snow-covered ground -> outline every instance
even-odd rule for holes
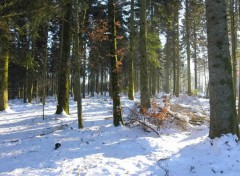
[[[56,105],[56,99],[50,96],[45,107],[45,120],[42,119],[42,107],[41,103],[23,104],[21,100],[10,100],[10,109],[4,112],[0,112],[0,175],[3,176],[13,175],[17,176],[54,175],[62,175],[66,176],[75,175],[101,176],[110,175],[132,175],[185,176],[189,175],[202,176],[221,175],[232,176],[236,176],[240,174],[240,147],[234,135],[226,135],[218,139],[212,140],[208,138],[208,125],[194,126],[187,130],[181,130],[161,127],[159,137],[153,132],[147,133],[139,126],[134,126],[130,128],[126,126],[114,127],[112,124],[112,107],[111,100],[106,97],[83,99],[83,107],[84,129],[79,130],[77,126],[76,103],[70,100],[70,109],[71,115],[55,115]],[[209,115],[209,107],[207,99],[189,97],[186,95],[182,95],[178,98],[173,98],[172,103],[191,108],[194,113]],[[123,96],[122,101],[124,117],[126,117],[134,103]],[[54,149],[56,143],[62,144],[58,149]]]

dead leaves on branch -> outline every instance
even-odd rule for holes
[[[108,33],[109,28],[108,25],[108,21],[106,20],[98,20],[95,25],[93,31],[89,32],[89,36],[92,40],[97,41],[104,41],[109,40]]]
[[[110,31],[109,33],[109,28],[108,21],[106,20],[97,20],[94,25],[92,31],[88,33],[91,40],[92,39],[94,41],[108,41],[109,39],[109,35],[111,35]],[[119,29],[121,27],[121,23],[118,21],[116,21],[115,24]],[[124,38],[125,37],[121,35],[117,35],[116,38],[117,39],[119,40]]]
[[[169,104],[163,103],[164,104],[163,108],[159,103],[158,105],[156,99],[152,99],[151,104],[151,108],[147,109],[136,103],[132,110],[131,108],[130,110],[130,114],[128,115],[128,119],[131,121],[128,123],[132,124],[137,122],[137,123],[142,125],[144,130],[149,132],[152,131],[159,135],[159,133],[157,132],[164,121],[168,119],[168,112]],[[157,130],[153,129],[157,126]]]
[[[143,127],[144,131],[150,132],[152,131],[159,135],[158,131],[160,130],[160,127],[164,127],[164,129],[173,128],[171,129],[176,129],[182,131],[184,131],[189,130],[195,126],[201,125],[207,121],[206,117],[201,117],[200,119],[197,113],[192,112],[192,110],[181,107],[177,104],[171,104],[171,100],[170,102],[171,97],[169,96],[162,96],[160,103],[159,101],[157,102],[154,98],[151,102],[151,108],[148,109],[143,107],[139,104],[136,103],[132,109],[130,109],[130,112],[128,116],[129,123],[125,123],[130,125],[130,127],[136,125],[140,125]],[[188,112],[186,113],[182,112],[183,110]],[[176,107],[180,107],[178,108],[176,110]]]

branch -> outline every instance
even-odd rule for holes
[[[161,137],[160,136],[160,134],[153,128],[145,123],[146,122],[140,121],[142,120],[128,118],[129,120],[134,122],[138,122],[143,125],[148,127],[149,128],[154,132],[158,135],[157,136]]]

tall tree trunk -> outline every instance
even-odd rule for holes
[[[190,60],[190,34],[189,19],[189,2],[190,1],[186,0],[186,12],[185,16],[186,26],[186,36],[187,52],[187,70],[188,86],[188,95],[191,95],[191,75]]]
[[[101,64],[101,71],[100,84],[100,90],[101,96],[103,96],[104,86],[104,71],[103,64]]]
[[[137,92],[139,91],[139,77],[138,68],[136,68],[135,71],[134,76],[135,74],[134,78],[134,82],[135,88],[134,86],[134,91]]]
[[[94,97],[95,85],[95,72],[94,68],[91,68],[90,77],[90,93],[91,97]]]
[[[134,0],[131,0],[131,8],[130,25],[130,50],[129,67],[129,76],[128,93],[128,97],[130,100],[134,100],[134,56],[135,58],[134,53]]]
[[[27,103],[27,99],[28,85],[28,65],[25,69],[24,67],[24,76],[23,80],[24,78],[23,82],[24,86],[23,95],[23,103]]]
[[[152,81],[151,82],[151,93],[152,95],[156,95],[156,90],[157,84],[156,86],[157,82],[157,69],[155,65],[151,64],[151,77]]]
[[[0,53],[0,111],[5,110],[8,108],[8,72],[9,56],[9,52],[7,48],[4,48],[3,44],[1,47],[0,45],[0,49],[2,49],[2,51]]]
[[[170,91],[170,81],[169,83],[170,77],[170,69],[169,71],[170,65],[170,57],[169,55],[170,51],[169,53],[170,43],[170,35],[168,31],[167,35],[166,48],[166,61],[164,69],[165,69],[165,82],[164,91],[168,94]]]
[[[34,72],[32,68],[29,69],[29,74],[28,79],[29,77],[28,82],[28,102],[31,103],[32,103],[33,95],[33,84],[34,76]],[[34,58],[35,54],[35,40],[33,37],[32,42],[32,58]]]
[[[150,106],[150,94],[148,84],[148,68],[147,70],[148,62],[146,48],[146,40],[147,36],[146,25],[146,0],[140,0],[140,40],[140,62],[140,82],[141,98],[140,96],[141,101],[141,105],[146,108],[149,108]]]
[[[206,0],[207,31],[208,41],[209,79],[210,105],[210,128],[209,137],[212,138],[219,137],[223,134],[231,133],[239,135],[238,123],[237,122],[236,105],[233,85],[232,72],[231,59],[229,49],[228,30],[227,26],[226,9],[226,5],[225,1],[213,0]]]
[[[33,77],[34,73],[33,73],[32,69],[27,70],[29,71],[29,72],[28,76],[29,74],[28,78],[28,97],[27,95],[28,99],[28,103],[32,103],[33,96],[32,98],[33,94]]]
[[[231,26],[230,24],[231,38],[231,43],[232,59],[233,75],[233,81],[235,94],[235,96],[237,91],[236,87],[237,89],[236,83],[237,85],[237,61],[236,56],[237,40],[237,30],[235,18],[235,14],[234,10],[235,0],[230,0],[230,18]]]
[[[42,99],[43,111],[43,121],[45,117],[45,109],[46,99],[46,95],[48,95],[48,91],[46,90],[48,90],[47,86],[48,84],[47,80],[48,74],[47,64],[48,56],[47,43],[48,45],[48,25],[45,25],[43,29],[43,34],[45,35],[40,37],[42,37],[44,42],[43,45],[43,52],[42,50],[43,56],[43,62],[44,60],[43,65],[44,63],[43,68],[43,79],[42,83],[43,87]]]
[[[111,62],[111,79],[112,85],[111,83],[112,88],[113,108],[113,122],[114,126],[119,126],[121,122],[123,124],[122,114],[120,97],[120,93],[119,76],[120,69],[118,68],[117,49],[116,31],[115,16],[115,4],[116,6],[115,0],[109,0],[108,4],[109,20],[109,26],[111,35],[109,35],[109,37],[111,44],[110,49],[111,47],[111,52],[110,56]]]
[[[57,107],[56,114],[61,114],[64,110],[68,115],[69,113],[69,86],[70,66],[70,55],[71,35],[71,23],[70,25],[72,10],[72,3],[66,3],[66,12],[63,24],[62,41],[61,39],[62,44],[61,61],[60,66],[61,68],[59,76],[58,91],[58,103]]]
[[[95,89],[97,96],[99,95],[99,69],[97,69],[95,75],[96,73],[95,80],[95,86],[96,84]]]
[[[84,51],[83,60],[83,72],[82,70],[83,74],[83,78],[82,89],[82,97],[84,100],[85,96],[85,88],[86,84],[85,86],[86,82],[86,46],[84,43],[84,48],[83,46],[84,50],[83,53]]]
[[[194,31],[193,37],[193,41],[194,55],[194,73],[195,77],[194,75],[195,80],[195,84],[194,87],[195,85],[195,90],[199,89],[198,88],[197,82],[198,84],[197,77],[197,39],[196,26],[195,19],[193,22],[194,27],[193,25],[193,33]]]
[[[239,81],[238,88],[238,93],[239,91],[238,98],[238,122],[240,125],[240,76],[238,76],[238,83]],[[239,17],[238,16],[239,22],[240,25],[240,0],[239,0],[238,5],[238,11],[239,9],[238,13]]]
[[[179,16],[179,9],[176,13],[178,14],[176,14],[177,18],[176,23],[176,29],[177,27],[176,32],[175,44],[176,60],[176,83],[175,92],[175,96],[179,97],[180,89],[180,60],[179,49],[180,51],[179,46],[179,24],[178,20]]]
[[[75,38],[75,56],[76,66],[75,64],[76,70],[76,80],[75,84],[76,86],[77,104],[78,123],[78,127],[79,129],[83,128],[82,110],[82,104],[81,93],[80,76],[80,70],[81,60],[80,56],[79,35],[79,19],[78,14],[79,10],[79,4],[78,0],[76,0],[74,1],[75,15],[75,33],[76,37]]]

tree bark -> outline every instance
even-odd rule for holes
[[[190,1],[186,0],[186,13],[185,17],[186,25],[186,36],[187,52],[187,70],[188,86],[188,95],[189,95],[193,94],[191,92],[191,75],[190,60],[190,34],[189,19],[189,2]]]
[[[76,34],[75,41],[75,58],[76,66],[75,64],[76,70],[76,80],[75,84],[76,88],[77,104],[77,108],[78,122],[78,128],[81,129],[83,128],[82,110],[82,103],[81,92],[80,75],[80,70],[81,60],[80,55],[79,38],[79,19],[78,15],[79,11],[79,4],[78,0],[76,0],[74,1],[75,15],[75,36]]]
[[[179,10],[176,13],[177,18],[176,29],[177,27],[176,32],[175,44],[176,56],[176,81],[175,96],[179,97],[180,89],[180,62],[181,62],[180,60],[179,49],[180,51],[179,46],[179,24],[178,20],[179,16]],[[177,8],[179,9],[179,7]]]
[[[72,3],[66,3],[66,12],[63,24],[62,41],[61,39],[62,45],[61,60],[60,67],[61,67],[59,76],[58,89],[58,103],[57,107],[56,114],[60,114],[64,111],[67,113],[65,114],[69,114],[69,86],[70,66],[70,55],[71,35],[71,23],[70,25],[72,10]]]
[[[149,108],[150,106],[150,94],[148,84],[149,83],[148,76],[148,71],[147,67],[148,65],[148,61],[146,49],[146,40],[147,36],[146,25],[146,0],[140,0],[140,40],[140,62],[140,84],[141,98],[140,96],[141,101],[141,105],[145,108]]]
[[[130,100],[134,100],[134,0],[131,0],[131,8],[130,25],[130,50],[129,67],[129,76],[128,93],[128,97]]]
[[[235,26],[236,24],[235,19],[234,4],[235,4],[234,0],[230,0],[230,18],[231,26],[230,24],[231,39],[231,43],[232,59],[233,77],[234,91],[236,96],[237,85],[236,87],[237,81],[237,62],[236,55],[237,39],[237,30],[236,32],[237,27]]]
[[[8,72],[9,56],[9,52],[7,48],[4,48],[2,45],[2,50],[0,54],[0,111],[5,110],[8,108]]]
[[[209,137],[212,138],[219,137],[223,134],[231,133],[239,135],[238,123],[237,122],[236,105],[233,84],[232,72],[231,59],[229,49],[229,44],[227,23],[226,12],[226,5],[225,1],[213,0],[206,0],[207,31],[208,41],[208,52],[209,74],[209,82],[210,104],[210,128]]]
[[[195,90],[199,89],[198,88],[198,84],[197,86],[198,82],[197,79],[197,38],[196,27],[196,23],[194,19],[193,23],[194,27],[193,25],[193,34],[194,32],[193,37],[193,41],[194,55],[194,75],[195,83],[194,87],[195,85]]]
[[[120,69],[118,68],[117,49],[116,31],[115,16],[115,4],[116,6],[115,0],[109,0],[108,4],[109,20],[110,35],[109,36],[111,47],[110,45],[111,51],[110,55],[111,63],[111,80],[113,104],[113,122],[114,126],[119,126],[121,122],[123,124],[122,114],[120,98],[120,94],[119,75]]]
[[[170,36],[169,32],[167,32],[167,36],[166,47],[166,61],[164,69],[165,67],[165,80],[164,91],[168,94],[170,91],[170,69],[169,71],[170,65],[170,51],[169,53],[170,49],[169,50],[170,46]]]

